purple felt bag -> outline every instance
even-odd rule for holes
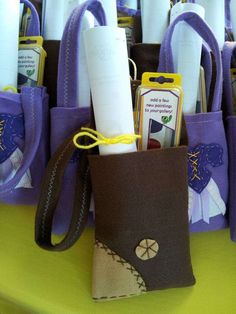
[[[223,83],[224,90],[224,94],[223,103],[225,111],[226,119],[227,131],[227,135],[229,155],[229,215],[230,231],[231,235],[231,239],[236,242],[236,180],[236,162],[235,164],[236,156],[236,117],[234,113],[233,102],[233,94],[230,68],[231,70],[231,61],[234,55],[236,57],[236,42],[226,42],[223,49],[223,62],[224,84]]]
[[[20,94],[16,94],[7,92],[0,92],[0,152],[0,178],[1,182],[0,187],[0,198],[1,202],[13,204],[36,204],[38,200],[42,177],[48,158],[48,96],[45,88],[35,87],[22,87]],[[40,33],[39,20],[37,12],[33,5],[28,0],[21,0],[21,2],[31,9],[32,17],[30,24],[27,31],[27,36],[39,36]]]
[[[171,40],[175,26],[181,21],[185,21],[194,29],[195,29],[211,49],[215,59],[216,67],[216,80],[212,102],[211,112],[196,114],[187,114],[184,116],[189,140],[188,166],[189,178],[189,208],[190,230],[194,232],[216,230],[227,226],[227,222],[225,216],[227,200],[228,200],[228,153],[225,132],[222,117],[221,107],[222,89],[222,67],[221,56],[218,44],[212,32],[205,22],[195,13],[189,12],[181,15],[171,24],[167,31],[161,48],[160,57],[160,63],[158,71],[161,72],[174,73],[174,68],[171,47]]]
[[[89,0],[77,8],[73,11],[65,27],[60,47],[59,66],[58,78],[57,107],[51,108],[51,154],[53,154],[59,146],[66,139],[83,125],[90,121],[90,114],[91,108],[80,107],[84,104],[78,104],[77,98],[79,62],[81,27],[84,14],[87,9],[93,13],[100,25],[106,25],[106,19],[99,1]],[[59,200],[54,218],[53,233],[65,233],[68,229],[71,219],[74,196],[76,175],[79,163],[78,156],[75,155],[70,161],[66,170]]]

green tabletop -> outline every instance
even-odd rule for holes
[[[23,314],[31,313],[70,314],[74,313],[83,314],[104,314],[108,313],[123,314],[212,314],[236,314],[236,245],[229,240],[229,230],[200,234],[191,235],[191,249],[193,266],[197,282],[194,287],[155,292],[138,297],[104,303],[94,303],[91,298],[91,276],[94,229],[87,229],[78,243],[69,251],[62,253],[53,253],[41,250],[34,244],[34,209],[30,207],[15,207],[1,204],[0,214],[0,314]]]

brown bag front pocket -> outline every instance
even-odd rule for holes
[[[96,224],[93,275],[93,299],[100,301],[137,295],[154,290],[194,285],[195,281],[192,270],[189,243],[187,174],[187,148],[183,147],[156,150],[118,155],[102,156],[90,156],[89,160],[95,201],[95,220]]]

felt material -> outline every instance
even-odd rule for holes
[[[56,149],[80,126],[88,123],[90,115],[90,108],[70,108],[56,107],[51,109],[51,134],[50,138],[51,148],[51,157],[55,153]],[[61,194],[58,203],[57,208],[54,219],[54,227],[53,229],[55,233],[62,233],[66,232],[70,224],[73,206],[76,181],[76,174],[80,165],[79,156],[75,153],[72,157],[68,164],[61,189]]]
[[[94,301],[104,301],[107,299],[112,299],[125,298],[137,295],[140,295],[146,292],[146,287],[144,282],[140,274],[136,271],[134,267],[106,246],[96,241],[94,249],[93,279],[94,284],[92,288],[92,293]]]
[[[234,115],[233,100],[233,94],[230,69],[231,69],[231,62],[236,51],[236,42],[226,42],[223,49],[223,57],[224,87],[224,96],[223,100],[226,120],[227,131],[227,135],[229,154],[229,183],[230,187],[229,192],[229,215],[231,235],[231,239],[236,242],[236,197],[235,193],[236,185],[236,168],[235,164],[236,148],[235,142],[236,128],[236,116]]]
[[[45,169],[48,158],[49,147],[48,140],[48,96],[44,88],[37,88],[23,87],[20,94],[6,93],[0,93],[0,97],[1,113],[12,117],[15,116],[23,116],[24,123],[21,127],[23,128],[21,136],[13,131],[12,138],[18,149],[23,153],[24,157],[20,166],[15,174],[11,179],[0,186],[0,199],[2,202],[14,204],[36,204],[38,200],[42,176]],[[32,188],[17,188],[17,186],[25,174],[29,169],[30,171]],[[3,118],[3,131],[7,126],[5,121]]]
[[[141,43],[142,41],[142,30],[141,19],[141,15],[137,15],[135,16],[134,17],[134,42],[137,43]]]
[[[0,201],[13,204],[36,204],[38,200],[41,181],[42,177],[49,156],[48,121],[48,96],[45,88],[36,88],[22,87],[20,94],[4,93],[0,93],[1,115],[1,155],[4,159],[1,158],[1,180],[7,179],[0,185]],[[25,4],[31,11],[32,17],[27,32],[27,36],[40,36],[40,23],[38,14],[33,4],[27,0],[21,0],[20,2]],[[15,162],[20,165],[12,176],[11,174],[13,169],[10,158],[16,158],[14,154],[24,156]],[[22,184],[26,173],[28,178],[26,183]]]
[[[185,120],[187,127],[188,137],[191,147],[198,147],[196,146],[203,143],[206,144],[212,144],[217,143],[222,151],[222,158],[220,151],[217,158],[222,159],[218,166],[210,163],[210,159],[206,167],[210,173],[211,176],[217,185],[220,191],[220,195],[223,200],[225,204],[227,204],[228,198],[228,177],[227,173],[228,169],[228,151],[222,117],[222,112],[220,111],[218,112],[213,112],[201,114],[191,115],[185,115]],[[195,223],[190,225],[190,230],[195,231],[203,231],[212,230],[220,228],[225,228],[227,225],[226,217],[220,214],[217,223],[212,225],[211,224],[212,221],[209,222],[208,227],[204,221],[195,225]],[[189,175],[189,181],[192,177],[192,173],[190,170]]]
[[[83,104],[77,104],[77,91],[79,83],[78,81],[80,42],[82,22],[84,15],[87,9],[94,15],[100,25],[106,25],[106,19],[104,11],[100,2],[96,0],[89,0],[77,7],[72,13],[65,27],[60,47],[57,88],[57,107],[51,110],[51,153],[53,153],[65,139],[90,120],[90,108],[82,108]],[[64,174],[64,184],[61,190],[60,200],[58,200],[57,209],[55,213],[53,231],[59,234],[67,232],[71,219],[72,215],[76,176],[79,162],[79,158],[73,158],[70,162]]]
[[[158,63],[158,58],[160,49],[160,45],[156,44],[148,44],[138,43],[136,44],[131,46],[130,51],[130,58],[136,63],[137,69],[137,76],[138,80],[141,80],[143,72],[156,72],[157,67]]]
[[[43,42],[43,46],[46,52],[47,52],[47,56],[45,60],[44,82],[44,84],[47,88],[49,95],[50,95],[49,102],[50,107],[54,107],[56,105],[57,101],[57,84],[58,68],[58,64],[60,45],[60,41],[52,40],[46,40]]]
[[[189,236],[187,208],[188,204],[187,183],[187,147],[180,147],[161,150],[153,150],[127,154],[107,156],[90,156],[89,159],[95,203],[96,240],[106,246],[112,251],[132,265],[141,276],[145,283],[147,291],[177,287],[189,286],[195,283],[192,270],[189,248]],[[145,262],[136,256],[135,249],[143,239],[154,239],[158,244],[160,249],[156,257]],[[110,291],[113,296],[120,297],[117,291]],[[98,286],[95,275],[92,285]],[[100,295],[106,298],[105,291],[100,291]],[[106,272],[104,272],[105,280],[110,280]],[[95,255],[94,265],[98,262]],[[120,276],[114,273],[114,277]]]
[[[57,149],[57,150],[49,162],[43,179],[42,186],[35,219],[35,241],[43,249],[54,251],[62,251],[71,247],[79,238],[85,228],[88,217],[91,194],[91,188],[87,155],[87,151],[78,151],[73,142],[74,133]],[[52,236],[53,222],[55,226],[55,214],[58,209],[58,204],[61,200],[61,191],[65,182],[65,172],[68,173],[68,164],[76,152],[79,156],[79,167],[73,170],[76,173],[70,173],[76,178],[73,186],[70,185],[71,191],[65,191],[74,197],[69,204],[72,208],[71,216],[67,215],[70,219],[67,222],[69,226],[68,230],[64,237],[57,243],[53,243]],[[64,206],[64,210],[67,205],[67,200],[65,199]],[[69,164],[69,174],[72,169]],[[85,140],[84,145],[87,144]]]
[[[190,231],[203,231],[212,230],[225,227],[228,224],[224,215],[228,199],[228,151],[225,132],[222,117],[221,107],[222,91],[222,83],[223,79],[221,55],[217,41],[211,30],[205,22],[196,13],[191,12],[181,14],[169,27],[166,32],[161,48],[160,53],[159,72],[174,73],[174,68],[171,44],[171,40],[175,27],[179,22],[184,21],[190,25],[204,40],[211,50],[214,57],[216,74],[215,77],[215,83],[212,97],[208,97],[211,104],[210,108],[211,112],[196,114],[185,114],[184,118],[187,130],[189,143],[189,164],[192,164],[189,168],[189,180],[197,179],[202,180],[201,176],[197,175],[199,168],[199,162],[202,157],[199,150],[192,160],[193,155],[192,152],[202,145],[209,145],[212,147],[219,144],[218,159],[223,155],[221,164],[212,162],[211,158],[213,149],[207,156],[207,170],[211,176],[212,181],[210,181],[206,188],[200,193],[193,191],[189,185],[189,197]],[[214,209],[210,208],[214,205]]]
[[[205,233],[191,234],[190,238],[192,262],[197,281],[195,286],[179,289],[173,289],[153,292],[137,297],[98,304],[91,299],[91,283],[94,240],[94,228],[86,228],[80,240],[68,251],[58,254],[39,249],[33,241],[35,208],[27,206],[13,206],[0,204],[1,215],[0,224],[0,312],[4,314],[30,314],[34,313],[53,314],[88,314],[92,313],[101,314],[107,313],[116,314],[145,314],[150,313],[173,314],[226,314],[234,314],[236,310],[235,296],[236,292],[236,269],[235,265],[236,257],[235,244],[229,240],[229,229]],[[53,240],[58,241],[58,236]]]

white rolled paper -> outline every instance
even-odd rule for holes
[[[102,26],[91,29],[84,32],[85,49],[92,95],[95,119],[97,131],[109,138],[125,134],[134,134],[134,125],[131,93],[128,58],[126,38],[125,30],[120,28],[115,28],[107,26]],[[131,144],[99,145],[100,155],[105,155],[132,152],[137,151],[136,143]]]
[[[100,0],[101,4],[102,3],[105,13],[106,13],[107,25],[113,27],[117,27],[117,7],[116,0]]]
[[[77,97],[78,103],[80,107],[89,107],[91,104],[91,92],[88,74],[87,64],[86,59],[83,35],[81,35],[80,42],[79,66],[79,72],[78,70],[79,76],[78,81],[79,85],[77,91]],[[85,15],[83,19],[82,29],[82,33],[83,32],[88,29],[94,27],[94,16],[89,12],[85,12]],[[79,0],[79,4],[81,4],[86,0]]]
[[[222,49],[225,41],[225,0],[196,0],[196,4],[197,3],[203,6],[205,10],[205,19],[213,31],[214,34],[218,42],[220,49]],[[236,15],[236,11],[232,11],[235,12]]]
[[[20,5],[19,0],[9,0],[5,1],[0,1],[0,91],[7,85],[17,87],[18,60],[18,51],[19,29],[20,9]],[[10,21],[9,18],[9,13],[10,15]]]
[[[235,42],[236,40],[236,0],[231,0],[230,3],[231,18],[232,22],[232,29],[234,37]]]
[[[169,0],[141,0],[141,11],[142,25],[143,43],[162,43],[163,38],[166,30],[169,24],[169,20],[170,2]]]
[[[61,40],[64,28],[65,23],[64,16],[64,12],[65,4],[64,0],[57,0],[57,4],[55,7],[55,1],[53,0],[44,0],[43,3],[43,33],[42,33],[45,40]]]
[[[200,64],[202,48],[202,40],[200,36],[185,22],[181,22],[176,25],[173,36],[172,41],[172,47],[175,71],[176,72],[182,74],[182,85],[184,94],[183,107],[183,112],[186,113],[192,114],[196,112],[196,108],[198,93],[199,82]],[[182,3],[180,2],[173,6],[171,13],[171,22],[182,13],[187,12],[194,12],[204,19],[204,8],[198,4],[190,3]]]
[[[49,40],[61,40],[66,22],[74,8],[79,4],[79,0],[46,0],[44,1],[43,2],[43,25],[42,32],[44,39]]]

